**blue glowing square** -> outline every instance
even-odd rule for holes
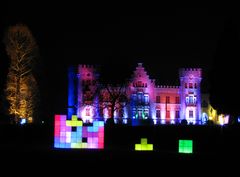
[[[98,124],[99,127],[103,127],[104,125],[104,121],[99,121]]]
[[[77,127],[77,132],[83,133],[82,132],[82,126],[78,126],[80,127]]]
[[[54,146],[55,148],[59,148],[60,147],[60,143],[58,142],[54,142]]]
[[[98,127],[99,126],[99,122],[98,121],[94,121],[93,123],[93,127]]]
[[[93,127],[88,127],[87,131],[88,129],[88,132],[93,132]]]
[[[65,148],[71,148],[71,143],[66,143],[65,146]]]
[[[98,127],[94,126],[96,127],[93,127],[93,132],[98,132]]]
[[[60,143],[59,149],[60,148],[65,148],[66,147],[66,143]]]

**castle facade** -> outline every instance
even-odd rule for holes
[[[110,118],[114,118],[115,122],[127,123],[140,122],[143,120],[150,120],[155,124],[177,124],[185,120],[190,124],[203,124],[201,101],[201,90],[202,70],[199,68],[183,68],[179,69],[179,74],[180,86],[171,86],[157,85],[154,80],[150,78],[142,63],[139,62],[132,76],[124,87],[120,86],[107,86],[103,87],[101,83],[99,83],[99,74],[94,66],[86,65],[80,65],[77,67],[70,67],[68,75],[68,118],[75,114],[85,122],[92,122],[97,119],[101,119],[106,120]]]

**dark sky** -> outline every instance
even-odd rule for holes
[[[50,116],[55,113],[65,113],[67,104],[67,66],[74,64],[101,64],[105,75],[110,80],[116,78],[120,81],[124,78],[130,77],[138,62],[143,62],[151,78],[156,79],[160,84],[179,85],[178,72],[179,67],[201,67],[203,70],[203,89],[205,92],[210,90],[210,73],[215,72],[214,67],[218,61],[224,46],[220,49],[218,47],[222,45],[227,25],[237,31],[239,20],[236,10],[230,9],[194,8],[161,9],[159,15],[124,15],[124,13],[113,12],[82,7],[75,4],[68,5],[65,3],[51,4],[33,3],[28,5],[22,4],[6,5],[4,11],[1,11],[0,26],[0,38],[2,38],[7,26],[21,22],[29,26],[40,48],[41,60],[39,75],[39,81],[42,98],[42,109],[43,115]],[[5,76],[7,71],[8,61],[2,42],[1,45],[0,58],[1,76]],[[4,77],[1,77],[1,89],[5,82]],[[225,63],[220,63],[219,68],[223,67]],[[238,25],[232,27],[233,23]],[[215,98],[215,102],[219,101]]]

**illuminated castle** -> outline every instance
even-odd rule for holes
[[[110,93],[104,88],[98,87],[102,84],[98,82],[99,76],[95,67],[88,65],[79,65],[77,68],[73,67],[69,68],[68,81],[69,79],[68,100],[68,118],[75,114],[85,122],[90,122],[101,119],[106,120],[111,117],[111,114],[114,113],[114,118],[115,122],[121,122],[125,123],[132,122],[136,122],[139,120],[151,120],[155,124],[174,124],[181,123],[183,119],[192,124],[203,124],[201,109],[201,88],[200,88],[202,77],[202,70],[199,68],[179,69],[180,86],[160,86],[155,84],[155,80],[150,79],[141,62],[138,64],[126,88],[125,92],[129,100],[126,106],[114,105],[119,108],[115,111],[111,111],[110,107],[106,107],[109,103],[107,98],[111,97]]]

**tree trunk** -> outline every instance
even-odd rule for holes
[[[16,84],[16,95],[15,100],[16,98],[15,103],[16,111],[20,110],[19,109],[20,99],[20,79],[19,75],[15,76],[17,77]],[[15,114],[15,122],[17,123],[19,120],[19,113]]]
[[[115,103],[114,101],[111,105],[111,119],[115,120],[114,119],[114,113],[115,107]]]

